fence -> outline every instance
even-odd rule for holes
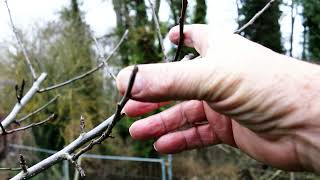
[[[144,158],[138,157],[116,156],[103,155],[91,154],[84,154],[77,160],[80,165],[82,161],[87,160],[93,159],[96,161],[101,161],[106,160],[110,162],[106,166],[108,172],[98,175],[93,172],[87,172],[89,179],[99,179],[103,178],[114,179],[151,179],[172,180],[172,155],[169,155],[165,158]],[[25,151],[32,152],[43,153],[49,155],[53,154],[57,152],[52,150],[21,145],[14,144],[10,144],[9,147],[13,150]],[[64,180],[70,180],[70,167],[73,166],[69,164],[69,161],[63,161],[62,168],[61,178]],[[79,180],[79,175],[76,170],[73,174],[73,180]],[[130,168],[132,169],[127,170],[123,167]],[[86,164],[82,163],[85,169],[85,165]],[[130,162],[135,164],[130,165]],[[103,166],[98,168],[104,168]]]

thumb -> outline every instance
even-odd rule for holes
[[[232,83],[228,79],[224,80],[225,72],[216,69],[219,69],[213,66],[215,65],[207,60],[201,61],[194,61],[180,62],[157,64],[139,65],[139,70],[131,93],[132,99],[145,102],[162,102],[172,100],[190,100],[194,99],[211,101],[225,93],[230,91],[225,91],[224,87],[229,87],[229,85],[224,85],[224,83],[228,84]],[[117,85],[120,92],[124,93],[127,88],[130,75],[132,71],[133,67],[127,67],[118,74],[117,81]]]
[[[194,24],[192,25],[185,25],[184,28],[184,36],[185,36],[184,40],[184,44],[189,47],[194,48],[196,49],[199,54],[203,57],[205,56],[209,46],[208,39],[210,38],[208,37],[209,27],[208,25],[200,24]],[[170,30],[169,34],[169,38],[173,43],[178,44],[180,35],[180,30],[179,26],[175,26]]]

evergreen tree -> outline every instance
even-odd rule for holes
[[[204,24],[206,23],[206,19],[207,9],[206,0],[196,0],[196,3],[194,12],[193,23],[198,24]]]
[[[277,52],[284,53],[281,41],[281,33],[280,28],[279,19],[281,15],[281,12],[279,8],[281,1],[275,1],[269,9],[261,16],[257,19],[255,23],[243,31],[242,35],[247,38],[258,43],[263,45]],[[241,27],[246,23],[258,12],[270,1],[268,0],[241,0],[241,6],[239,10],[239,15],[245,17],[239,21],[239,26]]]

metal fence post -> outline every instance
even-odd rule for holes
[[[70,180],[69,177],[70,179],[69,172],[69,162],[66,160],[64,160],[63,163],[63,179],[66,180]]]
[[[162,159],[161,164],[162,178],[162,180],[166,180],[167,179],[166,176],[166,164],[165,159]]]
[[[172,168],[172,162],[173,158],[171,154],[169,154],[168,157],[168,180],[172,180],[173,179]]]

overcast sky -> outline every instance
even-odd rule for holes
[[[69,0],[8,0],[14,21],[17,27],[27,31],[32,31],[32,27],[36,24],[40,24],[57,19],[58,15],[57,12],[63,7],[67,7],[69,3]],[[103,0],[86,0],[81,7],[86,14],[85,19],[95,33],[96,36],[100,36],[107,32],[116,25],[116,20],[112,5],[111,0],[101,1]],[[232,30],[236,29],[237,25],[235,21],[237,14],[235,2],[234,0],[225,0],[221,1],[215,0],[208,0],[208,23],[218,24],[221,29],[233,31]],[[13,35],[9,25],[9,19],[6,7],[3,1],[0,1],[0,41],[1,41]],[[283,7],[281,9],[285,12],[280,21],[281,22],[284,41],[289,37],[290,31],[290,18],[286,12],[289,12],[287,8]],[[301,20],[299,17],[296,22],[295,45],[295,55],[299,54],[301,50],[300,46],[302,26],[301,25]],[[166,21],[169,19],[169,9],[164,0],[160,9],[160,21]],[[194,1],[195,0],[190,0],[191,7]],[[288,48],[289,44],[288,43],[284,45]]]

